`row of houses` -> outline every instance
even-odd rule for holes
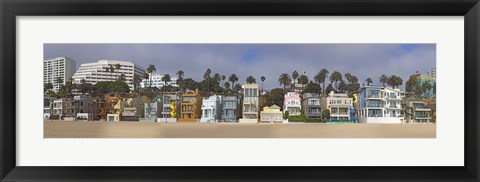
[[[72,98],[63,98],[57,99],[45,98],[44,109],[44,118],[49,119],[79,120],[130,121],[173,122],[228,122],[251,123],[284,123],[287,111],[289,116],[300,116],[306,119],[327,119],[331,121],[356,122],[363,123],[430,123],[435,122],[435,105],[424,101],[406,99],[404,93],[399,90],[380,86],[364,86],[351,99],[347,94],[331,92],[326,96],[315,93],[309,93],[287,92],[284,96],[284,103],[283,108],[276,105],[266,106],[260,109],[259,102],[259,90],[257,84],[243,84],[243,96],[231,95],[213,95],[202,98],[198,92],[189,90],[182,94],[174,93],[162,93],[151,99],[144,98],[137,96],[133,97],[125,96],[106,96],[102,98],[93,98],[86,96],[76,96]],[[324,111],[328,111],[330,118],[323,118]]]

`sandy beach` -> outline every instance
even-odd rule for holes
[[[272,124],[250,124],[228,123],[164,123],[130,122],[125,121],[117,122],[101,122],[97,121],[93,122],[51,121],[44,121],[44,138],[436,138],[436,124],[322,124],[318,123]]]

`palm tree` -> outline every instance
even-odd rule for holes
[[[308,76],[307,76],[303,74],[304,75],[301,75],[298,79],[298,83],[303,85],[301,86],[304,87],[306,83],[307,85],[309,81]]]
[[[348,83],[352,83],[352,79],[353,75],[349,73],[345,73],[344,75],[346,80],[347,80]]]
[[[237,83],[237,85],[236,83],[233,89],[234,90],[236,90],[234,91],[238,93],[241,89],[242,91],[242,86],[241,85]]]
[[[161,79],[164,83],[165,88],[167,86],[167,82],[170,82],[171,80],[171,78],[169,74],[165,74]]]
[[[345,81],[341,80],[339,84],[339,89],[338,87],[340,93],[341,92],[346,92],[348,88],[347,87],[347,83],[346,85]]]
[[[115,71],[115,67],[114,69],[113,65],[110,65],[109,71],[110,71],[112,79],[112,83],[113,81],[113,74]],[[114,88],[112,89],[116,91],[116,88]],[[115,85],[114,83],[113,85]]]
[[[286,85],[290,85],[292,80],[288,74],[286,73],[282,73],[284,74],[281,74],[278,80],[278,83],[279,81],[280,85],[283,85],[284,91],[285,93]]]
[[[338,81],[341,81],[342,80],[342,76],[340,72],[336,71],[335,71],[331,74],[330,78],[330,82],[332,83],[335,82],[335,90],[338,91],[338,84],[337,86]]]
[[[403,84],[403,79],[398,76],[394,75],[391,75],[388,80],[387,83],[387,84],[392,86],[393,88],[398,87],[398,86]]]
[[[182,80],[183,82],[184,71],[180,70],[176,72],[176,74],[178,77],[176,83],[179,87],[179,90],[182,90],[181,86]]]
[[[292,74],[293,82],[294,87],[295,85],[295,80],[299,77],[299,73],[295,70]]]
[[[373,83],[372,79],[369,77],[364,81],[367,83],[367,87],[368,86],[372,83]]]
[[[119,71],[121,67],[122,66],[118,63],[114,65],[116,70]],[[117,75],[118,77],[118,74]]]
[[[142,79],[136,74],[134,74],[133,78],[134,90],[138,90],[138,86],[140,83]]]
[[[379,79],[380,83],[384,84],[383,85],[384,88],[385,86],[385,85],[388,81],[389,79],[387,75],[383,74],[382,74]]]
[[[150,74],[149,74],[146,72],[144,72],[143,75],[143,79],[145,80],[144,84],[144,88],[147,88],[147,83],[146,83],[149,78],[150,78]]]
[[[151,83],[152,73],[155,72],[156,72],[156,67],[153,65],[151,64],[147,67],[147,71],[149,75],[149,79],[148,77],[149,81],[149,87],[151,87]]]
[[[315,81],[320,84],[321,83],[323,83],[323,91],[325,94],[325,81],[328,76],[329,73],[327,69],[321,69],[316,75],[314,78]]]
[[[232,88],[235,86],[235,82],[239,81],[238,80],[238,78],[236,74],[232,74],[229,78],[229,81],[232,82],[232,86],[231,84]]]
[[[221,76],[222,84],[223,86],[224,84],[223,85],[225,78],[226,80],[226,76],[224,75]]]
[[[121,81],[126,81],[125,74],[121,73],[118,80]]]
[[[225,82],[224,85],[226,91],[228,91],[230,88],[230,83],[229,82]]]
[[[210,90],[210,84],[209,86],[210,78],[211,70],[209,67],[204,74],[204,80],[208,81],[207,82],[207,92],[211,91]]]
[[[251,75],[247,77],[246,80],[247,83],[250,84],[256,83],[256,79],[252,76]]]
[[[432,87],[433,86],[429,83],[431,82],[424,82],[422,85],[422,93],[427,97],[429,97],[430,94],[429,93]]]
[[[58,85],[58,93],[60,90],[61,85],[63,82],[63,78],[62,77],[58,77],[57,76],[56,81]]]
[[[53,87],[52,83],[48,82],[49,83],[45,83],[44,86],[44,92],[46,92],[48,90],[52,89]]]
[[[264,88],[263,85],[263,84],[266,79],[266,77],[265,76],[261,76],[261,78],[260,78],[262,82],[262,93]]]

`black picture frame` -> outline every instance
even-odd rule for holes
[[[311,181],[343,181],[357,180],[368,181],[372,180],[383,181],[479,181],[479,132],[478,118],[479,112],[478,81],[480,42],[480,5],[477,0],[275,0],[139,0],[106,0],[102,1],[86,0],[0,0],[1,57],[0,66],[0,103],[0,181],[7,181],[160,181],[296,181],[300,180]],[[451,15],[464,16],[465,45],[465,156],[465,167],[302,167],[148,167],[24,167],[16,165],[16,69],[16,16],[46,16],[80,16],[107,15],[130,16],[157,15],[230,15],[239,16],[262,15],[299,15],[333,15],[350,16],[373,15],[407,15],[427,15],[438,16]]]

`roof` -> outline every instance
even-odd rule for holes
[[[270,106],[271,109],[280,109],[280,107],[274,104],[275,105]]]

